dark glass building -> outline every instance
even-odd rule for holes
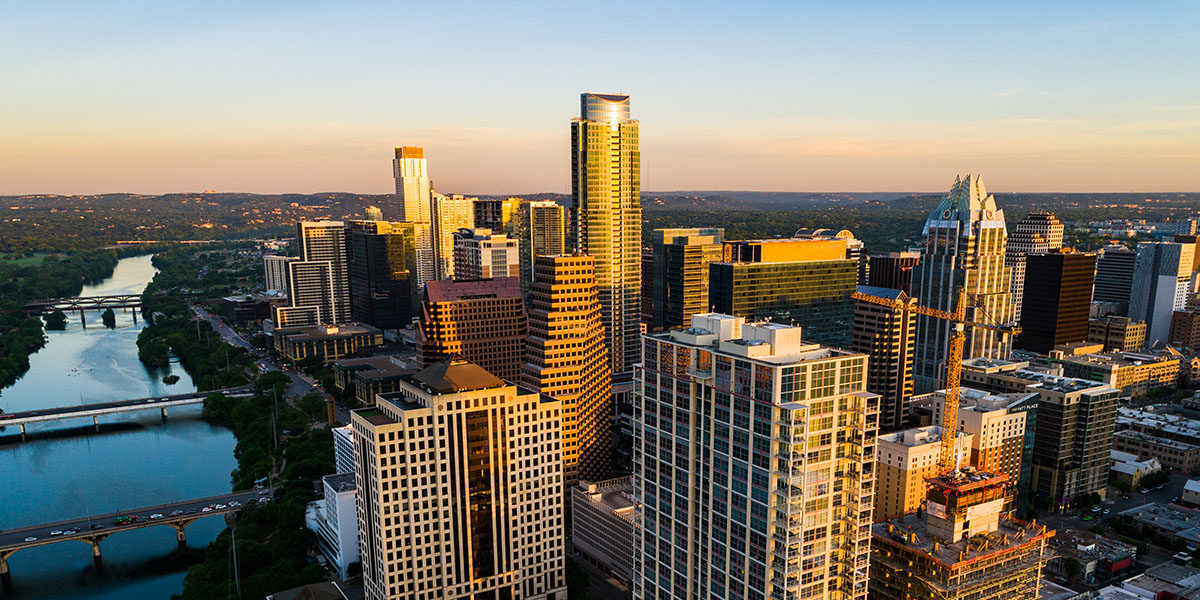
[[[685,328],[690,325],[692,315],[709,312],[709,264],[722,260],[723,228],[690,228],[686,229],[655,229],[652,233],[652,258],[650,279],[651,311],[650,330]]]
[[[416,313],[416,304],[419,298],[416,273],[415,229],[412,224],[381,221],[352,221],[347,224],[348,263],[351,311],[353,320],[382,329],[397,329],[410,325]]]
[[[902,290],[907,294],[911,291],[912,271],[920,263],[920,252],[904,251],[870,255],[869,260],[869,272],[868,277],[869,285],[873,287]]]
[[[713,312],[743,317],[750,321],[768,320],[801,327],[805,341],[841,348],[850,348],[854,316],[854,301],[850,298],[856,287],[858,262],[846,259],[808,261],[745,263],[711,263],[710,268],[709,301]]]
[[[1093,301],[1100,302],[1112,302],[1123,303],[1127,308],[1130,298],[1136,253],[1122,246],[1111,246],[1103,249],[1099,257],[1096,261]]]
[[[1021,313],[1021,332],[1015,343],[1015,347],[1046,354],[1057,345],[1081,342],[1088,340],[1091,293],[1096,261],[1096,255],[1065,251],[1056,251],[1040,254],[1031,254],[1026,257],[1025,289]]]

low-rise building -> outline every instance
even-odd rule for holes
[[[1046,573],[1072,579],[1091,585],[1100,584],[1120,578],[1133,571],[1137,562],[1137,551],[1135,546],[1084,530],[1078,530],[1068,534],[1061,533],[1049,543],[1056,557],[1047,563]],[[1075,560],[1081,568],[1077,574],[1072,575],[1066,566],[1068,560]]]
[[[332,362],[330,366],[333,373],[336,387],[340,390],[350,389],[359,403],[363,405],[373,405],[376,395],[397,391],[402,377],[413,373],[420,369],[420,363],[415,354],[400,355],[395,354],[349,359],[344,359]]]
[[[276,328],[273,333],[275,350],[287,360],[298,361],[317,356],[326,362],[348,356],[363,348],[384,345],[383,331],[367,325],[351,323],[338,325],[319,325],[283,328]]]
[[[1177,351],[1169,347],[1155,353],[1114,352],[1065,357],[1057,360],[1062,364],[1064,375],[1101,382],[1120,391],[1122,397],[1138,398],[1157,388],[1174,386],[1179,379],[1182,355]]]
[[[1159,535],[1172,539],[1180,539],[1186,543],[1195,544],[1200,542],[1200,511],[1184,508],[1179,506],[1160,503],[1149,503],[1122,511],[1117,516],[1125,523],[1147,528]]]
[[[1200,596],[1200,569],[1188,564],[1184,561],[1170,561],[1146,569],[1144,573],[1126,580],[1120,584],[1122,590],[1133,595],[1140,600],[1153,599],[1197,600]]]
[[[1121,481],[1129,484],[1130,489],[1136,489],[1142,477],[1154,472],[1160,471],[1162,467],[1158,461],[1152,458],[1144,460],[1139,459],[1138,455],[1128,452],[1115,449],[1111,452],[1112,462],[1110,479],[1114,481]]]
[[[1146,457],[1158,467],[1152,470],[1157,470],[1164,466],[1185,473],[1196,473],[1200,468],[1200,446],[1131,430],[1115,432],[1113,439],[1113,447],[1115,451]],[[1132,477],[1131,485],[1136,485],[1137,480],[1145,473]],[[1119,472],[1116,464],[1113,469],[1114,477]],[[1133,466],[1124,466],[1122,472],[1130,470]],[[1121,479],[1129,480],[1128,476]]]
[[[629,476],[606,481],[592,482],[581,480],[572,490],[572,542],[574,549],[591,562],[627,584],[631,583],[634,573],[634,486]]]
[[[876,486],[874,500],[873,518],[877,522],[916,512],[926,499],[927,478],[937,475],[941,446],[941,426],[932,425],[878,436],[876,447]],[[959,443],[961,463],[968,464],[973,435],[963,434]]]
[[[1104,345],[1104,351],[1116,351],[1131,352],[1140,350],[1145,346],[1146,326],[1145,322],[1134,321],[1126,317],[1109,315],[1099,318],[1094,318],[1089,321],[1088,341]]]
[[[355,476],[352,471],[323,477],[324,491],[323,499],[309,504],[307,524],[317,535],[319,549],[329,562],[330,566],[342,580],[349,577],[348,568],[351,563],[360,562],[356,498]]]
[[[1123,407],[1117,410],[1115,425],[1117,431],[1128,430],[1200,446],[1200,420],[1166,412],[1173,409],[1171,405],[1163,406],[1152,405],[1144,408]]]
[[[1200,506],[1200,480],[1193,480],[1189,479],[1185,484],[1180,499],[1181,503],[1188,506]]]

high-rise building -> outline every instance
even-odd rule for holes
[[[273,318],[277,327],[303,326],[334,322],[335,311],[333,293],[334,288],[333,263],[329,261],[313,261],[298,260],[287,263],[287,284],[288,306],[273,306]]]
[[[1014,319],[1020,320],[1022,313],[1023,292],[1025,281],[1025,256],[1032,254],[1039,254],[1062,248],[1064,227],[1053,213],[1042,211],[1033,211],[1020,221],[1008,238],[1006,247],[1005,264],[1010,270],[1011,276],[1010,288],[1015,309]]]
[[[1093,302],[1113,302],[1120,303],[1124,308],[1121,313],[1126,315],[1131,294],[1136,253],[1123,246],[1108,246],[1102,249],[1097,260],[1093,296]]]
[[[519,217],[520,207],[526,202],[517,196],[507,198],[489,198],[481,199],[477,198],[473,200],[473,210],[474,228],[485,228],[497,233],[513,234],[511,227],[513,219]]]
[[[880,395],[881,412],[879,426],[882,431],[892,431],[905,428],[908,421],[909,405],[913,392],[912,368],[915,342],[916,312],[856,300],[851,348],[868,356],[866,390]],[[901,290],[858,286],[858,292],[872,296],[887,298],[912,306],[916,302]]]
[[[653,330],[656,287],[654,277],[654,250],[650,248],[643,248],[641,257],[642,265],[641,271],[642,275],[641,323],[649,330]]]
[[[437,279],[451,279],[455,277],[454,260],[454,234],[463,229],[474,229],[474,210],[473,206],[475,199],[456,194],[447,196],[434,191],[432,197],[433,212],[432,231],[434,242],[434,252],[437,263]]]
[[[625,95],[583,93],[581,97],[581,116],[571,122],[572,160],[572,226],[579,251],[595,258],[595,276],[614,377],[625,379],[631,374],[633,366],[640,358],[640,325],[642,225],[640,195],[639,123],[630,117],[630,97]]]
[[[902,251],[871,255],[869,259],[869,286],[892,289],[898,289],[907,293],[911,293],[912,271],[920,262],[920,253],[912,251]]]
[[[1038,598],[1041,569],[1052,556],[1046,546],[1055,533],[1043,525],[1012,519],[1004,508],[1012,501],[1009,477],[968,468],[960,472],[931,479],[924,512],[900,517],[874,525],[870,569],[870,594],[872,599],[889,600],[937,599],[942,600],[1001,600]]]
[[[1090,254],[1059,250],[1043,253],[1031,253],[1020,257],[1027,287],[1024,291],[1023,306],[1026,310],[1021,311],[1021,332],[1014,343],[1015,347],[1045,354],[1058,345],[1087,341],[1092,291],[1096,257]]]
[[[1181,349],[1188,354],[1196,354],[1200,347],[1200,311],[1191,310],[1177,311],[1173,314],[1169,335],[1169,343]]]
[[[1013,321],[1013,307],[1010,290],[1010,271],[1004,264],[1007,234],[1003,210],[997,207],[994,197],[988,194],[981,178],[968,176],[957,178],[949,192],[931,213],[924,227],[926,242],[920,264],[914,270],[912,295],[925,307],[954,312],[959,290],[963,290],[969,299],[965,317],[970,321],[1010,325]],[[923,315],[918,317],[916,352],[914,370],[915,387],[918,392],[926,393],[943,387],[954,323]],[[963,357],[982,357],[1005,358],[1010,352],[1011,340],[997,331],[967,327]]]
[[[1193,246],[1193,275],[1200,272],[1200,260],[1195,260],[1196,257],[1200,257],[1200,235],[1196,235],[1195,228],[1196,219],[1189,219],[1179,223],[1181,232],[1173,237],[1172,241],[1183,244],[1189,244]],[[1194,231],[1190,233],[1183,233],[1190,229]]]
[[[803,240],[792,239],[725,242],[723,262],[710,264],[709,302],[714,311],[755,320],[768,320],[800,326],[805,330],[806,340],[833,347],[850,348],[852,341],[854,301],[850,298],[855,289],[857,262],[845,258],[845,241]]]
[[[1007,474],[1014,485],[1019,485],[1025,465],[1025,448],[1028,419],[1031,405],[1037,401],[1037,392],[1020,392],[1004,394],[996,394],[967,387],[959,387],[958,431],[970,436],[968,464],[978,469],[996,474]],[[933,422],[941,422],[944,408],[945,392],[939,391],[926,395],[933,409]]]
[[[1105,352],[1112,351],[1130,352],[1142,350],[1145,346],[1146,326],[1144,322],[1136,322],[1126,317],[1112,316],[1089,320],[1088,342],[1102,344]]]
[[[608,477],[611,450],[610,423],[612,414],[611,375],[594,274],[594,258],[585,255],[535,256],[535,279],[529,297],[529,333],[522,376],[524,386],[562,401],[563,474],[568,489],[579,479],[598,480]]]
[[[553,201],[534,201],[521,203],[517,214],[511,222],[512,236],[519,242],[522,290],[528,295],[533,279],[534,256],[555,256],[567,253],[565,209]]]
[[[330,294],[332,302],[330,324],[350,321],[350,313],[348,263],[345,224],[340,221],[328,221],[310,222],[306,221],[297,223],[297,237],[299,244],[299,253],[302,261],[329,261],[331,268],[333,287]]]
[[[349,246],[349,276],[352,318],[380,329],[395,329],[402,328],[412,323],[420,293],[417,283],[417,269],[415,241],[417,224],[374,220],[370,221],[349,221],[347,227]]]
[[[1129,299],[1129,317],[1136,321],[1144,321],[1147,326],[1146,346],[1151,347],[1166,343],[1169,338],[1171,320],[1174,312],[1185,309],[1188,295],[1190,291],[1194,245],[1169,242],[1144,242],[1137,246],[1132,289]]]
[[[454,234],[455,278],[459,280],[505,277],[520,278],[520,254],[518,241],[499,233],[494,233],[487,229],[464,229]]]
[[[454,358],[405,377],[398,392],[377,396],[376,406],[352,412],[363,584],[367,600],[435,599],[464,600],[483,598],[545,600],[566,599],[560,423],[561,402],[505,383],[474,363]]]
[[[521,372],[529,323],[518,281],[515,277],[465,281],[439,280],[426,283],[416,338],[417,352],[424,367],[454,356],[461,356],[480,365],[489,372],[506,381],[518,383]]]
[[[865,391],[866,356],[802,341],[800,328],[774,323],[747,324],[741,317],[717,314],[693,315],[691,328],[644,335],[644,363],[637,369],[634,462],[638,520],[633,597],[638,600],[705,598],[866,598],[878,397]]]
[[[652,319],[648,326],[653,330],[683,327],[690,323],[692,315],[709,312],[709,264],[722,261],[723,228],[690,228],[686,229],[655,229],[652,233],[652,252],[653,260],[651,278],[657,284],[652,287]]]
[[[857,285],[867,285],[870,267],[869,257],[864,253],[864,245],[862,241],[855,238],[853,233],[848,230],[835,230],[820,228],[800,228],[793,235],[793,239],[812,240],[840,240],[845,244],[846,252],[845,258],[854,261],[857,266]]]
[[[938,474],[941,447],[941,427],[936,425],[904,430],[879,436],[876,454],[876,486],[874,498],[873,518],[876,523],[916,512],[926,500],[927,479]],[[968,434],[959,434],[958,447],[960,464],[968,464],[972,436]]]
[[[415,230],[416,261],[418,266],[417,277],[418,288],[423,288],[426,282],[437,279],[437,265],[433,239],[432,220],[432,188],[422,147],[396,147],[393,168],[401,222],[418,224]]]
[[[373,206],[367,206],[364,212],[365,220],[370,221],[383,221],[383,216],[382,211],[380,208]]]
[[[300,260],[296,257],[272,255],[264,256],[265,284],[266,290],[270,291],[285,292],[288,288],[288,264],[295,261]]]

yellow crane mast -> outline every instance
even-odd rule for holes
[[[960,286],[956,291],[955,308],[953,312],[928,307],[913,303],[856,292],[851,295],[856,300],[948,321],[954,325],[951,335],[946,368],[946,385],[941,424],[942,434],[939,462],[939,474],[946,474],[957,470],[957,414],[966,326],[998,332],[1005,335],[1013,335],[1020,332],[1017,327],[970,321],[965,320],[966,304],[966,293]]]

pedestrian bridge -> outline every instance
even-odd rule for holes
[[[154,526],[170,526],[176,530],[178,544],[182,547],[186,545],[185,528],[197,519],[238,512],[248,504],[270,499],[271,491],[251,490],[192,500],[66,520],[14,529],[0,532],[0,578],[6,586],[10,584],[8,558],[18,551],[27,548],[74,540],[90,544],[97,569],[102,568],[100,543],[109,536],[117,533]],[[117,524],[118,519],[134,517],[128,521]]]
[[[91,417],[95,428],[99,429],[99,417],[105,415],[158,409],[165,420],[168,408],[202,403],[209,394],[218,393],[236,397],[250,395],[253,391],[253,385],[245,385],[236,387],[174,395],[70,406],[0,414],[0,426],[16,425],[20,427],[22,441],[26,439],[26,425],[34,423]]]

